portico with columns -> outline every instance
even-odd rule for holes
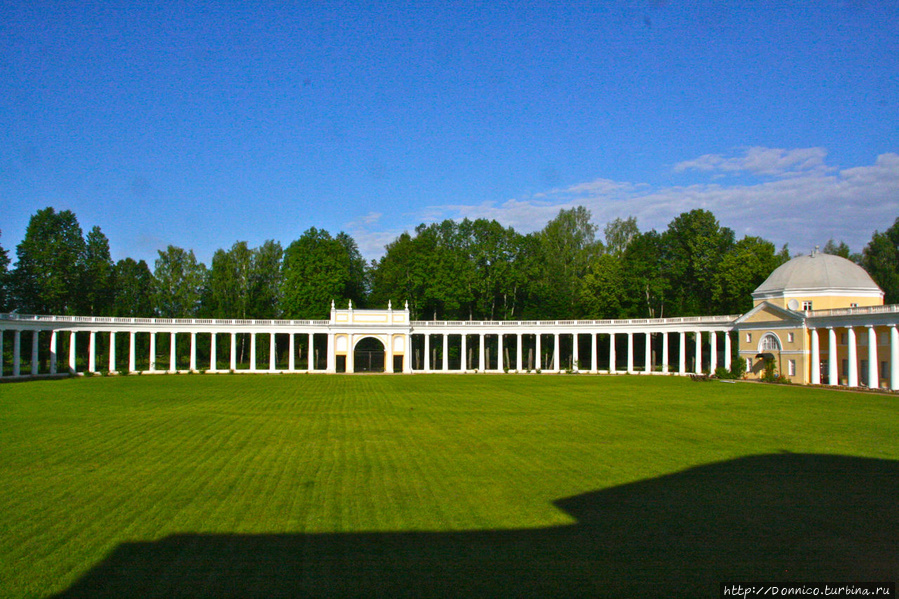
[[[687,374],[713,371],[718,364],[730,366],[730,330],[736,317],[722,316],[657,319],[540,321],[410,321],[408,308],[379,310],[338,309],[332,305],[330,319],[323,321],[195,319],[173,319],[0,315],[0,353],[5,340],[12,338],[9,365],[0,360],[0,376],[13,376],[128,372],[157,373],[196,372],[355,372],[357,350],[363,341],[383,352],[383,372],[568,372],[651,374]],[[25,338],[30,339],[30,356],[25,350]],[[60,368],[59,351],[67,351]],[[268,358],[259,359],[264,347]]]

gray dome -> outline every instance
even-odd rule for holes
[[[767,279],[753,292],[753,296],[760,295],[769,296],[789,291],[828,290],[851,292],[859,291],[869,293],[882,291],[863,268],[844,258],[830,254],[816,253],[795,258],[775,269]]]

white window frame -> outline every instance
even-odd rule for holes
[[[773,333],[767,333],[759,340],[758,351],[760,353],[775,351],[781,351],[782,346],[778,337]]]

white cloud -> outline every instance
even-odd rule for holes
[[[695,170],[704,172],[719,171],[730,173],[749,173],[757,175],[788,176],[812,170],[826,169],[825,161],[827,154],[826,149],[818,147],[787,150],[783,149],[759,147],[749,147],[742,155],[728,158],[718,154],[707,154],[695,159],[676,164],[672,169],[676,172]]]
[[[675,170],[695,170],[708,173],[710,181],[687,186],[654,187],[643,183],[616,181],[603,178],[549,191],[527,198],[477,204],[430,206],[415,214],[407,215],[411,220],[404,230],[410,230],[420,223],[445,219],[480,218],[494,219],[521,232],[538,231],[562,209],[582,205],[591,211],[594,222],[601,227],[610,220],[636,215],[641,230],[663,230],[679,214],[699,207],[713,212],[721,224],[734,229],[738,236],[757,235],[780,245],[788,243],[793,252],[807,251],[831,238],[846,241],[854,251],[861,251],[874,231],[887,229],[899,215],[899,154],[891,153],[878,156],[874,164],[839,170],[825,164],[826,150],[817,148],[787,150],[752,147],[737,159],[708,155],[676,165]],[[361,226],[354,234],[365,256],[380,256],[384,246],[403,230],[375,232]],[[714,176],[721,172],[747,172],[768,177],[756,183],[727,184],[727,180]]]

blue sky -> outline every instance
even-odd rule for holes
[[[899,4],[893,0],[830,2],[428,2],[188,3],[0,2],[0,244],[13,255],[32,214],[45,206],[73,210],[85,231],[98,224],[110,240],[113,258],[153,259],[168,244],[193,249],[207,265],[215,249],[276,239],[286,246],[310,227],[351,233],[368,259],[382,255],[384,244],[420,223],[447,218],[493,218],[524,233],[539,229],[563,207],[586,205],[600,228],[611,219],[636,215],[640,229],[664,229],[675,215],[697,207],[710,210],[739,235],[758,235],[802,253],[834,236],[860,251],[875,229],[884,230],[899,216]]]

